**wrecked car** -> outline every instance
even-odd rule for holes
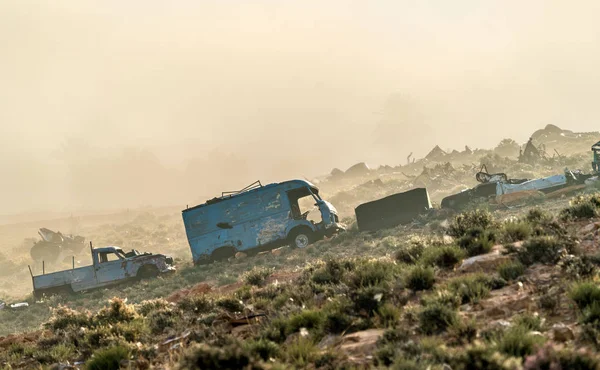
[[[172,258],[161,254],[141,253],[135,250],[126,253],[119,247],[92,248],[90,245],[93,265],[75,268],[74,263],[72,269],[49,273],[45,273],[45,266],[42,275],[35,276],[29,266],[33,282],[33,294],[38,298],[44,295],[65,294],[89,290],[122,283],[129,280],[155,277],[161,274],[175,271]]]
[[[592,175],[575,172],[565,169],[564,174],[554,175],[537,179],[508,179],[505,174],[487,174],[487,172],[480,171],[476,176],[477,180],[482,183],[475,187],[447,197],[442,200],[441,204],[441,208],[459,209],[465,206],[470,202],[474,200],[481,199],[489,200],[494,199],[501,203],[502,198],[510,194],[514,194],[521,193],[526,196],[529,193],[537,193],[549,195],[560,190],[578,190]],[[512,197],[518,199],[518,197]]]
[[[56,232],[46,228],[39,228],[38,235],[42,238],[33,245],[30,251],[30,255],[34,261],[43,261],[54,262],[62,255],[66,254],[71,255],[80,253],[85,246],[85,238],[81,236],[69,235],[62,234],[60,231]]]
[[[297,248],[303,248],[325,236],[330,236],[346,228],[339,221],[338,213],[334,206],[319,196],[319,189],[308,181],[300,180],[293,180],[285,182],[263,185],[258,181],[239,191],[225,192],[220,196],[197,206],[183,210],[182,215],[188,240],[195,264],[203,264],[228,258],[241,251],[252,253],[273,248],[280,245],[288,244]],[[308,218],[314,207],[320,211],[315,221]],[[312,209],[306,206],[314,204]]]
[[[391,195],[384,198],[359,205],[355,210],[357,225],[360,231],[375,231],[386,228],[392,228],[402,224],[406,224],[412,222],[415,218],[431,209],[432,207],[429,195],[425,188],[418,188],[405,192]]]

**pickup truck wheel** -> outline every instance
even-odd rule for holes
[[[145,265],[141,267],[136,276],[140,279],[145,279],[157,277],[160,273],[157,267],[153,265]]]
[[[289,241],[291,246],[295,248],[305,248],[309,245],[314,241],[314,234],[311,229],[305,228],[301,228],[294,231],[290,234]]]

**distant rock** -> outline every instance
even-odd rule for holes
[[[365,163],[363,161],[352,166],[346,170],[345,174],[348,175],[363,175],[367,174],[371,171],[370,170],[369,166]]]
[[[343,171],[337,168],[335,168],[331,171],[330,175],[334,177],[342,176],[344,173]]]
[[[437,145],[429,152],[425,158],[425,159],[430,160],[432,161],[441,159],[442,158],[448,154]]]

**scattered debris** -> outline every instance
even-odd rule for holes
[[[30,250],[30,255],[34,261],[42,261],[53,262],[59,259],[61,255],[72,255],[80,253],[85,246],[85,238],[81,236],[65,235],[60,232],[61,231],[55,232],[46,228],[40,228],[38,233],[42,240],[35,243]]]

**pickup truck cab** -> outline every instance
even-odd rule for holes
[[[309,182],[302,180],[292,180],[284,182],[264,185],[257,182],[239,191],[222,193],[221,197],[211,199],[205,203],[182,211],[182,215],[189,244],[195,264],[203,264],[228,258],[241,251],[251,253],[272,248],[279,245],[288,244],[297,248],[303,248],[325,236],[330,236],[346,228],[339,221],[338,213],[334,206],[320,197],[318,188]],[[308,215],[314,210],[312,218]]]
[[[34,276],[30,269],[33,282],[33,292],[36,297],[54,294],[78,292],[117,284],[137,278],[155,277],[163,273],[174,271],[173,258],[160,254],[140,253],[136,250],[126,253],[119,247],[113,247],[91,248],[93,265],[66,270]]]

